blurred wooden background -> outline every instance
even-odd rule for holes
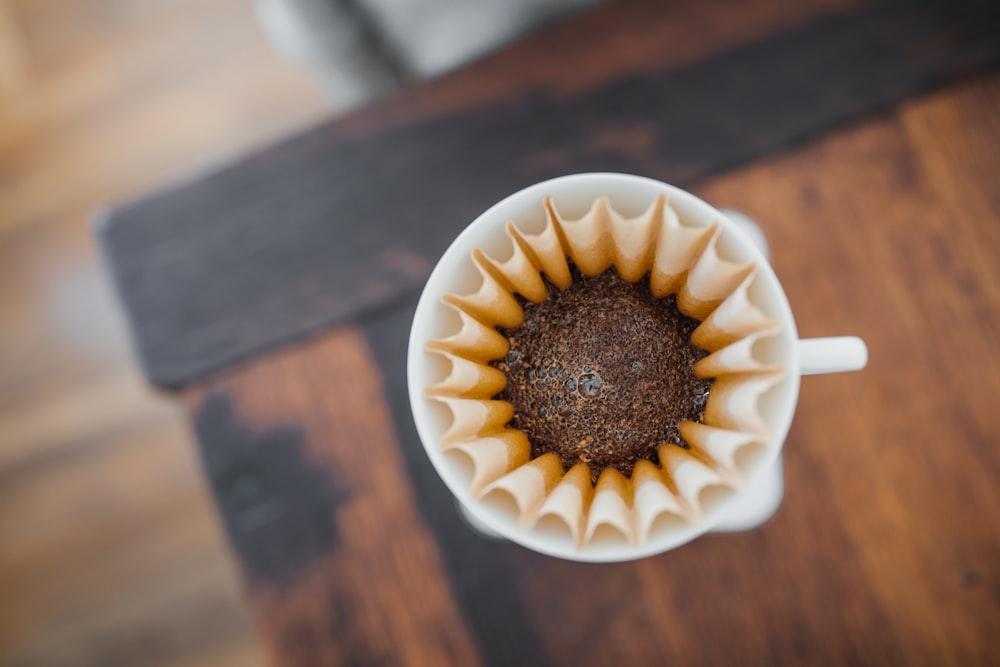
[[[195,174],[328,116],[330,109],[305,77],[271,53],[252,18],[250,0],[0,0],[0,667],[263,665],[262,654],[245,612],[237,567],[229,554],[182,411],[169,398],[151,394],[133,362],[123,324],[97,257],[88,222],[97,206],[131,199],[161,185]],[[971,457],[949,468],[909,446],[922,424],[908,417],[947,415],[954,392],[929,373],[919,400],[882,423],[881,438],[897,446],[881,452],[881,472],[905,483],[909,495],[881,495],[882,509],[833,537],[871,548],[866,569],[847,559],[844,570],[815,568],[815,592],[851,590],[836,583],[889,573],[878,609],[901,610],[895,632],[883,633],[853,607],[835,618],[842,636],[858,636],[864,626],[882,647],[907,636],[946,646],[950,632],[964,641],[958,649],[978,650],[993,618],[959,614],[968,595],[989,612],[988,542],[978,538],[977,514],[948,514],[979,487],[961,476]],[[996,136],[997,80],[993,78],[932,95],[903,108],[897,115],[809,147],[806,151],[701,183],[698,192],[723,205],[734,203],[765,220],[776,184],[809,215],[819,199],[843,200],[837,191],[805,185],[814,169],[855,193],[857,180],[874,178],[872,193],[861,192],[855,206],[883,211],[892,221],[923,220],[931,232],[964,210],[975,213],[973,229],[990,219],[988,177],[993,173],[989,139]],[[417,93],[399,108],[397,123],[467,100],[470,87],[448,83],[462,94]],[[865,507],[874,487],[843,466],[841,507]],[[480,100],[504,94],[490,62],[463,75]],[[926,353],[910,336],[894,347],[896,331],[859,330],[895,352],[884,363]],[[850,398],[906,399],[898,377],[889,373]],[[940,471],[950,472],[949,504],[919,495]],[[598,78],[635,65],[597,53],[601,66],[580,71]],[[721,13],[718,35],[733,35],[754,24],[733,13]],[[308,649],[346,655],[336,633],[325,633]],[[551,633],[555,654],[573,659],[572,633]],[[914,301],[895,279],[883,287],[912,315]],[[392,121],[392,106],[380,116],[354,117],[354,131]],[[936,188],[929,188],[905,159],[920,153]],[[815,440],[840,460],[836,432],[819,429]],[[952,525],[965,542],[940,551],[941,527]],[[541,581],[546,570],[523,551],[518,568]],[[963,367],[927,355],[958,387]],[[956,440],[974,454],[987,440],[974,429]],[[685,58],[705,46],[704,35],[676,47]],[[961,304],[978,295],[957,272],[952,287],[967,289]],[[775,17],[791,22],[796,11],[774,1]],[[816,385],[812,405],[827,404],[832,394]],[[819,460],[800,449],[799,470],[808,470]],[[856,165],[874,156],[870,172],[858,172]],[[856,0],[822,0],[820,4],[850,5]],[[865,302],[883,307],[876,289]],[[898,529],[883,549],[886,526]],[[927,294],[938,295],[939,281],[930,280]],[[286,636],[274,622],[270,640]],[[804,589],[787,586],[788,601]],[[830,303],[812,300],[812,307],[825,311]],[[288,646],[298,648],[301,635],[292,634]],[[384,620],[371,615],[373,633]],[[921,514],[925,501],[938,511]]]
[[[248,0],[0,0],[0,665],[146,666],[261,665],[262,659],[243,606],[238,575],[206,487],[191,436],[177,406],[168,398],[150,393],[133,362],[123,324],[98,261],[88,221],[96,206],[137,196],[148,189],[228,159],[323,117],[330,109],[306,77],[274,55],[257,28]]]

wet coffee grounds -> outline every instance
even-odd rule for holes
[[[695,377],[692,366],[708,353],[690,343],[690,335],[700,322],[679,312],[674,294],[658,300],[650,294],[648,278],[632,284],[621,279],[613,268],[596,277],[585,277],[572,266],[573,283],[563,290],[548,284],[549,298],[537,305],[519,298],[526,313],[522,325],[515,329],[498,329],[511,342],[508,356],[491,363],[507,375],[507,387],[495,397],[512,403],[515,415],[509,426],[524,431],[531,443],[533,458],[548,452],[557,453],[566,471],[579,461],[589,464],[593,482],[602,470],[610,466],[628,476],[641,458],[655,462],[658,448],[665,443],[688,448],[677,428],[681,420],[701,421],[713,380]]]

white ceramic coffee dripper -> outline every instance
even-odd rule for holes
[[[408,390],[417,432],[436,470],[456,498],[467,517],[481,529],[549,555],[578,561],[609,562],[640,558],[672,549],[710,530],[741,530],[761,524],[775,511],[783,495],[779,454],[793,417],[801,375],[863,369],[868,358],[864,342],[854,337],[823,338],[800,340],[786,296],[767,259],[765,244],[752,222],[726,215],[689,193],[658,181],[630,174],[592,173],[566,176],[539,183],[512,194],[479,216],[457,237],[436,265],[419,300],[410,335],[408,351]],[[544,222],[542,201],[550,195],[567,219],[583,216],[597,197],[607,196],[613,208],[628,218],[642,213],[662,192],[685,225],[705,226],[718,222],[723,230],[717,247],[721,256],[732,261],[755,262],[760,270],[749,295],[755,305],[781,324],[781,333],[769,339],[770,353],[786,370],[783,380],[761,397],[758,406],[772,436],[770,446],[758,449],[742,466],[747,478],[744,489],[715,496],[704,505],[702,519],[695,526],[673,521],[652,532],[646,542],[636,547],[623,540],[596,540],[579,549],[569,534],[549,526],[520,527],[510,503],[474,499],[470,493],[471,469],[463,454],[441,451],[438,442],[451,421],[446,411],[423,395],[425,388],[442,379],[447,371],[440,359],[424,350],[428,340],[445,338],[459,329],[456,314],[440,302],[443,295],[473,293],[481,280],[470,258],[476,247],[502,262],[512,252],[505,225],[509,221],[530,234],[539,231]]]

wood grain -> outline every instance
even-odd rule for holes
[[[287,351],[190,392],[189,398],[211,481],[231,539],[238,548],[248,577],[250,605],[276,665],[479,664],[478,650],[455,603],[434,542],[417,512],[383,396],[379,373],[371,360],[363,337],[353,328],[343,328],[305,348]]]
[[[804,383],[797,420],[789,440],[789,465],[806,457],[829,478],[828,508],[841,521],[865,574],[866,590],[882,605],[899,642],[910,650],[909,661],[930,664],[987,664],[997,660],[1000,599],[995,595],[1000,559],[1000,529],[989,508],[999,506],[1000,455],[993,445],[1000,440],[989,397],[1000,395],[998,329],[1000,322],[1000,248],[996,232],[1000,210],[989,175],[998,167],[1000,78],[993,78],[906,106],[898,117],[828,141],[792,159],[751,169],[745,175],[709,184],[701,193],[725,203],[739,202],[764,222],[775,249],[775,262],[804,335],[852,331],[867,338],[872,361],[861,382],[849,376],[810,379]],[[794,467],[788,493],[795,494]],[[817,257],[828,270],[815,271]]]
[[[561,562],[509,545],[496,546],[514,572],[531,628],[544,641],[539,653],[556,664],[600,665],[622,660],[636,664],[838,664],[989,665],[1000,659],[995,637],[1000,630],[1000,533],[992,508],[999,506],[1000,432],[991,416],[993,397],[999,395],[1000,255],[1000,210],[991,179],[999,165],[1000,77],[993,76],[904,106],[899,113],[846,131],[801,150],[702,184],[695,191],[715,204],[742,208],[762,222],[772,247],[775,267],[788,293],[802,336],[860,333],[869,343],[872,363],[860,374],[804,379],[798,412],[786,449],[787,499],[776,517],[755,533],[705,537],[676,551],[636,563],[596,566]],[[384,375],[404,451],[418,451],[407,458],[427,522],[439,534],[449,519],[428,490],[407,405],[403,373],[406,311],[367,319],[366,330]],[[465,607],[471,628],[489,627],[490,611]],[[462,563],[461,545],[441,540],[445,562]],[[476,584],[455,591],[459,601],[479,596]]]
[[[682,185],[793,146],[914,94],[1000,61],[1000,43],[992,39],[1000,11],[990,5],[973,14],[930,5],[890,1],[816,21],[675,69],[621,69],[616,80],[570,93],[522,90],[508,100],[364,135],[352,134],[350,122],[325,124],[233,167],[101,217],[100,238],[127,310],[146,371],[154,384],[176,388],[260,353],[392,302],[420,288],[436,258],[467,222],[497,200],[527,184],[573,171],[640,172]],[[585,31],[550,56],[567,68],[594,44]],[[645,18],[666,26],[672,14],[665,9]],[[667,60],[673,57],[673,42],[656,40]],[[529,62],[506,59],[512,70],[529,69]],[[405,92],[391,103],[409,108]]]
[[[490,543],[466,530],[416,439],[406,399],[404,356],[412,298],[386,299],[386,285],[369,287],[382,307],[349,327],[302,342],[186,391],[222,519],[243,567],[252,613],[275,664],[492,664],[990,665],[1000,662],[1000,533],[997,522],[1000,432],[992,413],[1000,387],[1000,213],[993,176],[1000,167],[1000,79],[994,74],[894,108],[876,103],[880,117],[693,186],[712,203],[743,209],[763,222],[803,336],[858,333],[868,340],[873,361],[865,373],[807,379],[786,451],[788,493],[778,516],[757,532],[703,538],[681,549],[635,563],[595,567],[556,561],[508,544]],[[351,167],[380,178],[409,163],[428,169],[427,154],[468,156],[487,102],[514,119],[518,109],[558,108],[595,90],[641,89],[671,68],[652,62],[657,27],[648,21],[635,48],[616,35],[612,57],[555,87],[560,67],[541,65],[542,74],[514,74],[515,84],[481,82],[466,72],[380,105],[373,112],[278,145],[254,179],[287,178],[270,206],[280,211],[300,158],[319,160],[330,145],[354,139]],[[717,15],[703,47],[677,27],[677,63],[686,63],[768,33],[773,25],[801,36],[813,10],[752,3],[745,28],[735,10]],[[595,124],[584,157],[615,155],[616,164],[651,164],[665,152],[643,124]],[[904,61],[934,62],[956,44],[926,38],[955,17],[932,4],[915,9],[892,3],[882,6],[942,19],[906,24],[892,39],[915,40]],[[481,190],[448,194],[471,211],[497,195],[512,158],[502,161],[459,160],[462,179],[488,183]],[[616,10],[638,23],[659,9],[636,2],[582,19],[591,65],[606,54],[591,48]],[[436,121],[456,131],[450,143],[399,142],[412,127],[433,128]],[[434,194],[408,181],[392,192],[413,210],[433,210]],[[565,168],[567,155],[542,151],[520,176],[529,179]],[[877,67],[858,78],[867,92],[905,97]],[[394,266],[417,276],[429,266],[425,257],[397,253]],[[468,71],[510,73],[514,58],[500,55]],[[234,184],[224,178],[192,185],[199,198]],[[971,24],[971,37],[984,40],[995,27],[990,14]],[[329,307],[329,294],[303,280],[295,288]],[[553,43],[566,59],[575,31],[557,32]],[[382,147],[393,159],[366,163],[362,147]],[[351,217],[398,225],[400,216],[366,216]],[[313,187],[330,182],[321,169],[308,177]],[[713,7],[684,10],[707,21]],[[667,178],[671,172],[656,163],[646,173]],[[327,222],[336,211],[316,209],[317,219]],[[543,53],[543,35],[532,42],[535,55]],[[882,32],[864,43],[878,51]],[[397,247],[408,254],[425,239]],[[470,85],[466,98],[451,80]],[[464,209],[449,224],[465,222]]]

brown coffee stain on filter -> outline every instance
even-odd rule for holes
[[[481,664],[478,651],[452,593],[437,546],[417,510],[417,502],[401,456],[381,384],[381,376],[358,329],[345,326],[304,348],[285,350],[209,383],[204,391],[189,393],[191,405],[201,411],[224,398],[230,407],[229,432],[244,434],[220,466],[207,466],[210,476],[223,478],[260,460],[268,463],[258,482],[260,501],[232,517],[224,497],[218,502],[232,539],[239,541],[241,533],[268,531],[283,543],[267,546],[244,535],[238,551],[248,576],[249,600],[265,642],[279,665],[359,664]],[[276,548],[277,559],[255,558],[250,552]],[[286,562],[290,554],[297,554],[292,565],[274,571],[267,562]],[[337,632],[312,633],[319,618]],[[305,503],[311,497],[318,499],[309,506],[284,507],[289,498]],[[286,470],[288,479],[274,479],[273,472]],[[262,519],[249,527],[244,520],[252,515]],[[282,491],[289,484],[299,485],[296,493]],[[267,516],[257,509],[272,508]]]
[[[477,499],[493,493],[508,493],[516,504],[520,526],[530,528],[546,515],[559,518],[581,549],[603,528],[634,545],[645,543],[656,520],[666,512],[693,526],[701,520],[703,490],[719,486],[739,488],[743,479],[736,452],[747,445],[772,444],[756,400],[784,377],[774,358],[759,358],[754,343],[781,330],[750,298],[757,276],[756,265],[731,261],[719,254],[720,226],[683,223],[662,194],[637,218],[624,218],[603,198],[597,198],[583,218],[564,219],[551,197],[544,200],[545,225],[538,234],[527,234],[508,222],[511,255],[503,262],[474,250],[472,261],[482,279],[475,293],[444,295],[443,303],[458,312],[463,326],[448,338],[427,342],[426,351],[446,358],[452,371],[425,390],[428,399],[442,403],[452,418],[439,443],[443,450],[460,450],[473,461],[472,493]],[[665,417],[674,422],[653,429],[644,420]],[[591,332],[584,322],[588,317],[599,322]],[[669,338],[668,345],[651,344]]]

